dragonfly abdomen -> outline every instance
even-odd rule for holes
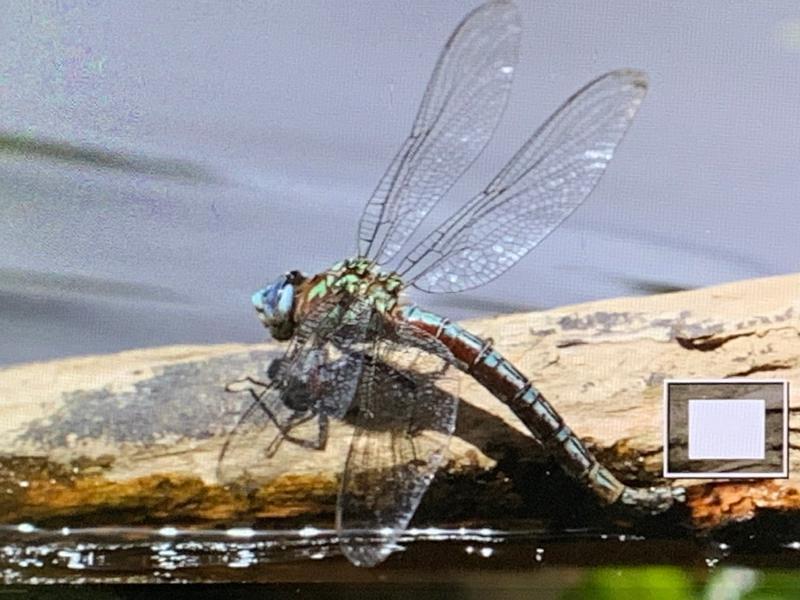
[[[515,414],[558,461],[567,473],[585,484],[600,498],[608,503],[616,502],[628,488],[617,479],[609,470],[602,466],[584,444],[570,429],[552,406],[522,373],[493,348],[492,341],[482,339],[449,320],[415,306],[406,306],[401,309],[402,318],[440,340],[460,362],[459,368],[473,377],[497,398],[509,406]]]

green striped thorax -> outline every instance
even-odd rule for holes
[[[328,270],[309,278],[298,271],[291,271],[280,277],[269,285],[253,294],[252,301],[260,320],[270,331],[273,338],[277,340],[286,340],[292,337],[295,325],[316,302],[333,294],[344,294],[368,299],[378,312],[390,314],[399,303],[399,296],[403,286],[398,274],[382,272],[371,260],[359,257],[336,263]]]

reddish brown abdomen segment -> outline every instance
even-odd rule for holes
[[[680,494],[681,490],[673,490],[669,487],[632,488],[623,484],[595,458],[585,445],[570,429],[552,406],[521,372],[493,348],[491,340],[484,340],[445,318],[413,306],[404,306],[399,312],[400,318],[440,340],[459,362],[458,367],[474,378],[498,399],[505,403],[557,460],[567,473],[584,484],[604,503],[620,502],[651,513],[665,511]]]

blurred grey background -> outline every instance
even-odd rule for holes
[[[266,334],[250,309],[249,294],[287,269],[317,272],[355,251],[355,228],[362,206],[408,131],[440,48],[454,27],[477,1],[323,1],[286,2],[0,2],[0,364],[163,344],[262,340]],[[593,299],[700,286],[797,270],[800,174],[800,5],[796,2],[518,2],[525,24],[520,62],[506,116],[487,151],[427,222],[435,223],[485,184],[529,135],[566,97],[600,73],[620,67],[641,67],[652,77],[649,95],[601,185],[580,212],[509,273],[481,289],[456,295],[413,295],[416,302],[454,318],[536,309]]]

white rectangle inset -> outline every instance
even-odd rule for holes
[[[717,459],[746,459],[763,460],[765,456],[765,401],[756,399],[689,399],[688,404],[688,455],[690,460]]]

